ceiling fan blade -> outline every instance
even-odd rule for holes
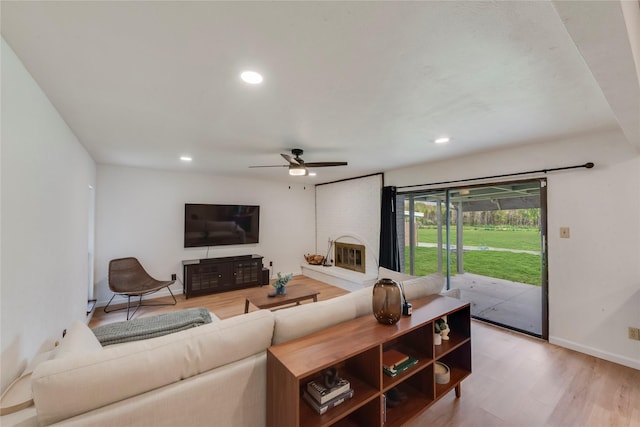
[[[308,162],[304,164],[306,165],[304,166],[311,167],[322,167],[341,166],[345,166],[349,164],[346,162]]]
[[[289,165],[264,165],[262,166],[249,166],[249,168],[261,168],[278,167],[289,167]]]
[[[281,156],[291,164],[298,165],[300,164],[299,160],[290,156],[287,154],[281,154]]]

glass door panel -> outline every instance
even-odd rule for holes
[[[456,237],[450,249],[455,258],[455,270],[451,272],[450,287],[461,290],[462,298],[471,302],[473,317],[538,336],[542,336],[542,264],[540,210],[540,181],[481,186],[450,190],[451,220]]]
[[[440,271],[447,279],[447,288],[460,290],[461,298],[470,302],[473,317],[530,334],[546,338],[546,290],[546,267],[543,241],[545,212],[540,190],[547,184],[545,180],[515,182],[476,186],[402,195],[405,209],[403,242],[398,247],[404,248],[405,272],[414,275],[425,275]]]
[[[404,205],[404,223],[402,237],[404,243],[398,246],[405,252],[400,256],[405,262],[405,273],[419,276],[439,272],[446,276],[447,272],[446,264],[447,260],[447,208],[445,191],[438,191],[418,194],[408,194],[404,196],[403,204],[398,204],[398,206]]]

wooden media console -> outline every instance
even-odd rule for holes
[[[183,291],[187,299],[192,296],[204,295],[262,285],[262,255],[243,255],[237,256],[188,260],[182,261],[183,267]]]

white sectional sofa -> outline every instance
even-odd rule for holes
[[[70,328],[54,358],[38,365],[32,375],[32,388],[35,404],[35,414],[19,425],[110,426],[202,426],[257,427],[266,425],[266,351],[268,347],[360,316],[371,315],[371,287],[331,299],[272,312],[261,310],[210,323],[199,327],[152,339],[102,347],[88,327],[78,321]],[[444,280],[439,274],[406,280],[409,276],[383,270],[381,275],[403,281],[407,300],[441,292]]]

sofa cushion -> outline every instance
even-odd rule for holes
[[[352,292],[340,298],[350,298],[355,306],[356,312],[355,317],[360,317],[364,315],[372,314],[372,297],[373,287],[365,287],[365,288]]]
[[[266,309],[234,317],[172,334],[146,340],[133,342],[105,348],[98,352],[79,355],[72,355],[44,362],[35,369],[32,378],[32,388],[40,424],[45,425],[165,386],[264,351],[270,346],[274,325],[274,315]]]
[[[406,299],[409,301],[433,294],[437,294],[441,292],[445,282],[444,277],[438,273],[419,277],[404,275],[411,279],[397,281],[402,284]],[[348,298],[352,300],[356,308],[356,317],[372,314],[372,293],[373,287],[367,287],[338,298]]]
[[[102,351],[102,346],[91,329],[83,322],[75,320],[67,330],[67,332],[60,344],[55,350],[54,358],[60,358],[75,355],[94,353]]]
[[[461,293],[460,289],[456,289],[451,289],[443,291],[440,293],[441,295],[459,299],[461,299]]]
[[[397,282],[399,282],[412,279],[416,277],[411,275],[391,270],[383,267],[379,267],[378,272],[378,279],[384,278],[388,278]]]
[[[405,297],[408,301],[430,295],[440,293],[444,286],[445,281],[443,275],[439,273],[435,273],[430,275],[418,277],[408,280],[402,281],[402,286],[404,290]]]
[[[280,310],[274,312],[275,320],[275,325],[272,343],[275,345],[352,319],[356,318],[356,306],[352,299],[341,297],[315,303],[308,303],[293,307]]]

